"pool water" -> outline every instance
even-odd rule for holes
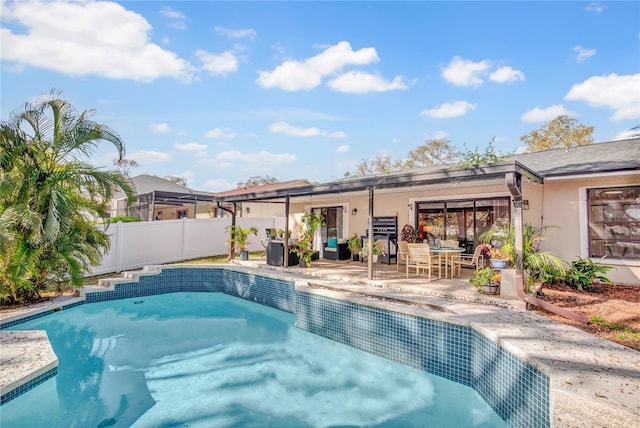
[[[45,329],[60,361],[57,376],[0,407],[0,427],[10,427],[271,427],[502,427],[506,425],[472,388],[372,355],[304,331],[294,326],[294,315],[219,293],[173,293],[83,305],[15,326],[13,330]]]

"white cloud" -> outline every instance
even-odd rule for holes
[[[341,153],[345,153],[349,151],[349,145],[340,145],[336,150],[336,152]]]
[[[421,115],[433,118],[442,119],[456,117],[461,116],[467,113],[468,111],[475,110],[476,106],[475,104],[472,104],[466,101],[457,101],[450,103],[444,103],[436,108],[428,110],[422,110]]]
[[[205,136],[211,138],[223,138],[228,139],[237,137],[238,134],[230,129],[231,128],[213,128],[205,133]]]
[[[160,14],[170,19],[168,26],[181,30],[185,30],[187,28],[186,21],[186,16],[182,13],[171,8],[171,7],[166,6],[160,9]]]
[[[574,101],[586,101],[590,106],[597,107],[609,107],[615,111],[610,119],[615,121],[629,119],[635,119],[640,117],[640,74],[630,75],[618,75],[614,73],[604,76],[594,76],[581,83],[574,85],[565,97],[565,100]]]
[[[154,151],[148,150],[142,150],[129,154],[127,157],[139,163],[137,164],[144,165],[154,163],[160,163],[170,161],[172,158],[170,154],[165,152]]]
[[[201,157],[205,157],[207,153],[208,146],[205,144],[200,144],[193,142],[191,143],[174,143],[173,145],[177,150],[191,152],[195,152],[196,156]]]
[[[489,75],[489,79],[496,82],[501,83],[508,83],[518,81],[525,81],[525,74],[518,70],[516,70],[509,66],[505,66],[500,68],[494,72]]]
[[[588,12],[599,13],[603,12],[605,10],[605,6],[603,6],[598,2],[591,2],[585,8]]]
[[[168,124],[164,123],[159,123],[155,124],[153,123],[148,125],[149,129],[154,133],[158,134],[162,134],[170,132],[170,128]]]
[[[194,78],[194,70],[189,62],[149,41],[151,26],[144,17],[113,2],[61,2],[35,1],[2,3],[3,21],[14,21],[25,27],[25,31],[13,33],[9,28],[0,28],[0,37],[2,41],[2,60],[55,71],[67,75],[76,76],[97,75],[113,79],[129,79],[146,83],[162,77],[169,77],[188,82]]]
[[[224,191],[235,188],[236,183],[232,183],[225,179],[209,179],[203,185],[203,189],[214,192],[219,192]]]
[[[397,137],[393,137],[395,138],[392,138],[391,142],[394,144],[398,144],[400,141]]]
[[[492,63],[488,60],[483,60],[479,62],[474,62],[470,60],[466,60],[456,56],[451,61],[442,71],[442,77],[447,81],[457,86],[471,86],[475,87],[480,86],[484,81],[480,78],[485,76]]]
[[[554,105],[544,108],[536,107],[526,112],[522,115],[521,120],[525,122],[543,122],[552,120],[561,115],[576,116],[576,113],[568,110],[562,105]]]
[[[276,170],[285,165],[289,165],[295,163],[297,159],[296,155],[285,153],[278,154],[268,152],[263,150],[255,153],[242,153],[236,150],[219,152],[213,159],[217,164],[235,168],[239,167],[249,171],[262,173]]]
[[[209,53],[203,50],[197,50],[195,54],[201,62],[201,68],[213,75],[224,75],[238,70],[238,60],[232,51],[226,51],[220,54]]]
[[[306,128],[292,127],[289,123],[285,122],[277,122],[269,125],[269,132],[283,134],[291,136],[302,137],[310,137],[317,136],[326,135],[327,132],[315,127]]]
[[[372,92],[385,92],[400,89],[407,89],[407,86],[404,82],[402,77],[397,76],[391,81],[385,81],[382,77],[365,72],[352,70],[337,77],[327,83],[329,87],[340,92],[349,93],[355,93],[362,94]]]
[[[334,131],[329,133],[329,137],[338,139],[347,138],[348,136],[345,132],[341,131]]]
[[[574,46],[573,50],[578,53],[577,58],[578,61],[584,61],[593,56],[597,53],[595,49],[587,49],[580,46]]]
[[[443,130],[439,130],[433,135],[433,139],[435,139],[437,140],[446,138],[448,134],[444,131]]]
[[[255,39],[257,35],[256,31],[252,29],[230,29],[217,26],[213,28],[217,32],[222,34],[231,39]]]
[[[337,44],[329,47],[319,54],[302,61],[288,60],[278,66],[272,71],[259,71],[256,82],[263,88],[277,87],[286,91],[309,90],[314,88],[321,84],[323,77],[336,72],[348,65],[365,65],[379,61],[375,48],[363,48],[357,51],[353,51],[351,46],[347,41],[342,41]]]

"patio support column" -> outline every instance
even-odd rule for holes
[[[515,246],[516,258],[515,262],[516,268],[516,289],[519,293],[521,289],[524,293],[523,268],[523,227],[522,206],[521,175],[512,172],[505,175],[507,185],[513,197],[514,209],[514,215],[513,224],[515,239]]]
[[[373,224],[374,202],[374,191],[373,187],[369,187],[369,196],[368,219],[368,243],[369,241],[367,259],[368,279],[371,280],[373,279]]]
[[[236,202],[233,202],[233,208],[231,214],[231,225],[232,235],[230,236],[229,255],[229,260],[232,260],[234,256],[235,252],[235,243],[233,238],[235,238],[235,234],[236,216],[237,206]]]
[[[155,189],[152,193],[152,200],[151,207],[151,211],[149,215],[150,216],[150,220],[153,221],[155,220]]]
[[[288,235],[289,227],[289,219],[290,199],[289,195],[285,195],[285,203],[284,236],[284,240],[283,245],[284,249],[283,262],[283,267],[288,267],[288,253],[289,253],[288,249],[289,233]]]

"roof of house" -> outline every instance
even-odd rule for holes
[[[153,192],[163,192],[176,193],[192,195],[212,196],[212,193],[206,192],[196,191],[185,186],[180,185],[163,178],[156,176],[143,174],[131,178],[130,180],[134,190],[134,194],[138,195],[147,194]],[[120,199],[125,197],[124,192],[120,189],[114,194],[114,199]]]
[[[234,196],[251,193],[294,188],[304,186],[308,186],[312,184],[311,182],[305,179],[296,179],[298,180],[293,180],[268,184],[260,186],[248,187],[237,189],[235,189],[223,192],[218,192],[214,194],[217,197],[223,197]]]
[[[640,138],[599,143],[590,145],[519,154],[509,156],[508,159],[515,160],[544,177],[588,174],[634,170],[640,170]]]

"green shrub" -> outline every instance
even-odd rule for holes
[[[590,258],[580,258],[570,263],[572,264],[565,276],[565,283],[569,286],[582,291],[587,287],[597,282],[601,282],[611,284],[611,280],[604,276],[608,271],[612,269],[612,266],[595,264]]]
[[[114,216],[116,217],[112,217],[109,219],[109,223],[116,223],[121,222],[125,223],[132,222],[139,222],[143,221],[140,218],[132,216]]]

